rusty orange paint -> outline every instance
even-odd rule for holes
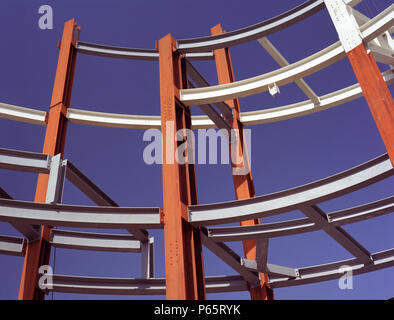
[[[165,254],[166,286],[166,298],[170,300],[176,299],[183,300],[190,300],[205,299],[205,281],[202,257],[202,249],[199,229],[193,228],[188,222],[187,205],[197,204],[197,194],[195,172],[194,166],[187,163],[183,165],[177,163],[174,158],[173,163],[168,163],[167,156],[175,153],[177,146],[174,135],[178,130],[191,127],[191,121],[190,108],[183,105],[179,100],[179,90],[185,86],[186,82],[182,60],[176,49],[176,42],[170,34],[158,41],[160,81],[161,127],[163,139],[163,163],[162,167],[163,181],[163,204],[164,226]],[[173,130],[167,131],[167,122],[173,123]]]
[[[53,156],[60,153],[63,155],[67,128],[67,124],[66,111],[70,104],[72,87],[76,58],[76,50],[75,45],[79,30],[76,26],[74,18],[65,23],[60,49],[50,108],[47,117],[47,122],[46,131],[43,149],[43,153]],[[38,271],[40,266],[49,263],[50,251],[49,237],[51,228],[50,226],[43,226],[41,229],[41,236],[39,240],[27,244],[25,257],[18,297],[19,300],[43,300],[45,296],[44,292],[36,287]],[[39,174],[36,190],[35,198],[35,202],[45,202],[47,186],[49,177],[48,174]]]
[[[362,90],[384,144],[392,164],[394,165],[394,103],[390,92],[384,80],[373,56],[372,53],[367,53],[363,43],[347,53],[348,58]]]
[[[242,167],[244,163],[249,163],[246,145],[244,145],[243,134],[243,125],[240,119],[240,108],[238,99],[224,101],[233,109],[233,118],[227,120],[233,129],[239,130],[239,142],[237,147],[239,156],[244,160],[237,165],[231,161],[232,168]],[[215,49],[214,54],[218,77],[218,84],[224,84],[234,82],[234,75],[229,48]],[[242,175],[233,175],[233,182],[235,190],[236,199],[239,200],[255,197],[255,190],[251,170],[248,174]],[[261,279],[260,286],[253,288],[249,287],[249,290],[252,300],[262,300],[273,299],[273,292],[268,283],[268,279],[267,275],[261,273],[260,276]],[[247,259],[256,260],[256,240],[247,240],[243,242],[244,254]],[[219,24],[210,29],[213,36],[224,32],[220,24]],[[252,220],[242,221],[241,226],[255,225],[260,223],[259,219],[254,219]]]

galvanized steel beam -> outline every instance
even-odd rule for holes
[[[270,216],[298,209],[306,205],[310,205],[329,200],[348,193],[362,188],[393,175],[394,170],[387,153],[368,162],[333,176],[302,186],[268,195],[247,199],[214,204],[189,206],[189,221],[195,225],[207,225],[236,222],[248,219]]]

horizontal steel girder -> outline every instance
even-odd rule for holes
[[[79,53],[81,53],[105,57],[126,59],[139,60],[145,60],[158,61],[159,57],[158,51],[154,49],[145,49],[127,48],[111,46],[90,43],[79,41],[77,44],[77,49]],[[202,52],[200,53],[190,53],[186,54],[186,58],[193,60],[209,60],[213,59],[213,52]]]
[[[331,280],[339,278],[344,275],[344,270],[350,271],[355,275],[366,273],[394,266],[394,248],[372,254],[371,255],[373,262],[365,265],[359,262],[358,259],[349,259],[326,264],[308,267],[297,268],[299,275],[297,278],[292,279],[280,277],[270,277],[270,287],[275,288],[307,284]],[[349,268],[344,269],[343,266],[348,266]]]
[[[266,265],[262,267],[258,267],[257,261],[245,259],[243,257],[242,261],[242,265],[246,267],[248,269],[257,272],[266,273],[271,276],[273,275],[291,278],[295,278],[300,275],[299,274],[297,269],[267,263]]]
[[[31,224],[84,228],[105,228],[116,229],[139,228],[162,228],[160,221],[160,208],[130,208],[108,207],[77,206],[48,204],[29,202],[0,199],[0,221],[13,222],[21,222]]]
[[[53,288],[48,288],[49,291],[72,293],[99,294],[137,295],[165,295],[166,291],[165,279],[163,278],[144,279],[126,278],[104,278],[82,277],[75,276],[53,275]],[[246,282],[244,280],[241,276],[208,276],[206,279],[206,289],[208,293],[232,292],[239,291],[243,291],[247,290]]]
[[[280,121],[318,112],[334,107],[364,96],[358,83],[357,83],[353,85],[319,97],[319,106],[309,100],[283,106],[271,108],[256,107],[256,111],[243,112],[240,114],[241,122],[246,126]],[[67,117],[70,122],[96,126],[136,129],[148,129],[153,128],[160,129],[161,125],[161,121],[160,116],[135,115],[108,113],[68,108],[67,113]],[[200,129],[215,128],[215,123],[206,116],[192,116],[192,129]],[[32,114],[40,110],[22,108],[28,110],[12,120],[30,123],[33,118]],[[0,103],[0,117],[9,119],[8,114],[12,113],[12,109],[7,108],[8,105]],[[386,70],[382,75],[387,84],[392,84],[394,80],[394,76],[392,70]],[[45,111],[43,117],[45,120]],[[45,124],[45,122],[38,124]]]
[[[23,171],[41,173],[49,173],[51,157],[45,154],[39,153],[30,152],[13,150],[0,148],[0,168],[3,169]]]
[[[103,278],[57,275],[53,275],[52,287],[48,288],[49,291],[71,293],[94,294],[142,295],[165,295],[165,278],[144,279],[126,278]],[[298,268],[299,275],[295,278],[281,277],[274,275],[270,276],[270,287],[275,288],[299,285],[337,279],[343,275],[343,271],[342,266],[347,265],[353,273],[355,275],[378,270],[390,267],[394,265],[394,249],[384,251],[372,254],[374,263],[366,265],[361,264],[354,259],[345,260],[327,264],[315,266]],[[226,276],[206,277],[206,287],[208,293],[243,291],[247,290],[246,283],[242,276]]]
[[[182,52],[199,52],[229,47],[249,41],[258,39],[283,29],[301,20],[302,20],[319,11],[325,7],[323,0],[309,0],[299,6],[279,15],[275,17],[251,26],[219,35],[203,37],[191,39],[177,40],[177,49]]]
[[[308,218],[297,219],[263,224],[251,226],[217,227],[207,228],[207,233],[210,238],[215,241],[234,241],[271,238],[303,233],[319,230],[321,228]],[[334,226],[338,226],[357,222],[394,212],[394,196],[388,198],[359,206],[327,214],[327,221]]]
[[[180,90],[180,100],[186,105],[197,105],[217,102],[244,97],[251,95],[260,93],[268,90],[271,85],[283,86],[296,80],[316,72],[338,61],[346,56],[345,50],[340,42],[337,42],[332,45],[304,59],[300,60],[281,69],[276,70],[269,73],[238,81],[226,84],[207,87]],[[369,42],[384,32],[393,25],[394,17],[394,4],[359,28],[364,41]]]
[[[65,230],[53,229],[51,230],[50,241],[52,246],[62,248],[85,250],[101,251],[124,252],[141,252],[141,242],[131,235],[115,234],[96,233],[78,232]]]
[[[332,199],[357,190],[384,179],[394,174],[394,170],[387,153],[356,167],[327,178],[295,188],[263,196],[247,199],[213,204],[189,206],[189,222],[197,226],[236,222],[251,219],[270,216],[299,209],[303,207]]]
[[[40,238],[40,227],[36,225],[31,225],[21,222],[15,221],[11,221],[8,223],[12,226],[19,232],[23,235],[30,241],[34,241]],[[13,198],[4,190],[0,187],[0,198],[2,198],[12,200]]]
[[[21,238],[0,235],[0,254],[14,255],[17,256],[24,256],[25,253],[26,241],[25,239]]]

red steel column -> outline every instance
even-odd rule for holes
[[[394,165],[394,102],[390,92],[380,72],[372,53],[367,53],[363,44],[361,44],[348,52],[347,55],[364,95],[386,148],[392,164]]]
[[[217,70],[219,84],[224,84],[234,82],[234,74],[232,66],[230,53],[228,48],[214,50],[214,54]],[[255,192],[253,180],[250,170],[248,174],[242,175],[233,175],[233,181],[237,200],[245,199],[255,197]],[[243,124],[241,123],[239,114],[240,110],[238,99],[234,99],[225,102],[233,109],[233,118],[230,123],[235,130],[239,130],[238,148],[240,157],[243,158],[243,163],[247,163],[248,159],[246,145],[244,145],[243,134]],[[249,290],[252,300],[268,300],[273,299],[273,290],[269,287],[267,275],[261,273],[260,276],[261,279],[260,286],[253,288],[249,287]],[[256,260],[256,240],[247,240],[243,242],[244,252],[247,259]],[[255,225],[260,223],[259,219],[241,221],[241,226]],[[224,32],[222,29],[220,23],[211,29],[211,34],[214,35],[220,34]],[[231,161],[232,168],[238,167]],[[242,163],[238,166],[242,167]]]
[[[53,156],[59,153],[63,154],[65,142],[67,126],[66,112],[70,104],[74,71],[76,59],[76,42],[80,29],[76,27],[75,19],[71,19],[65,23],[60,48],[58,62],[49,112],[47,118],[47,125],[43,149],[43,153]],[[41,229],[41,236],[39,240],[32,242],[27,245],[18,298],[20,300],[43,300],[45,297],[45,293],[37,287],[38,270],[41,265],[49,264],[50,252],[49,236],[51,228],[50,226],[43,226]],[[35,202],[45,202],[49,174],[39,174],[38,179],[35,197]]]
[[[178,130],[191,127],[191,121],[190,108],[183,105],[179,99],[179,90],[186,87],[186,80],[182,58],[176,50],[176,43],[172,36],[169,34],[158,41],[160,80],[161,126],[163,140],[163,163],[162,167],[163,177],[163,203],[164,225],[165,253],[166,285],[166,299],[192,300],[205,299],[205,280],[203,268],[202,249],[199,229],[191,226],[188,222],[188,215],[187,206],[191,204],[197,204],[197,194],[194,165],[189,163],[179,164],[175,158],[176,149],[183,141],[179,142],[175,141],[175,134]]]

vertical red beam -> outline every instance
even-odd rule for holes
[[[363,44],[360,45],[349,51],[347,55],[364,95],[387,151],[392,164],[394,165],[394,104],[393,99],[377,65],[372,53],[367,53]]]
[[[219,84],[224,84],[234,82],[234,74],[232,66],[230,53],[228,48],[214,50],[214,54],[218,77]],[[229,121],[233,129],[238,130],[239,134],[238,145],[237,147],[239,155],[243,160],[239,165],[236,165],[231,162],[232,168],[242,167],[243,163],[248,163],[248,159],[246,145],[244,145],[243,132],[243,125],[240,119],[240,109],[238,99],[225,101],[233,109],[233,119]],[[233,175],[233,181],[237,200],[255,197],[255,190],[251,170],[246,175]],[[267,275],[260,273],[260,286],[254,288],[248,287],[252,300],[263,300],[273,299],[273,290],[269,287]],[[256,240],[247,240],[243,242],[244,252],[247,259],[256,260]],[[241,226],[255,225],[260,223],[259,219],[241,221]],[[220,34],[224,32],[222,29],[220,23],[211,29],[211,34],[214,35]]]
[[[73,18],[65,23],[61,43],[50,108],[48,113],[46,131],[43,149],[43,154],[48,154],[52,156],[61,153],[63,156],[67,126],[66,112],[70,104],[73,80],[76,58],[76,43],[79,31]],[[37,287],[37,278],[39,266],[49,264],[50,252],[49,236],[51,227],[44,225],[41,229],[41,236],[39,240],[28,243],[24,263],[21,279],[18,298],[20,300],[43,300],[46,294]],[[47,174],[39,174],[38,179],[35,197],[35,202],[45,202],[49,175]]]
[[[170,34],[158,41],[160,80],[161,126],[163,141],[163,163],[162,167],[163,177],[163,203],[164,225],[166,284],[166,293],[167,299],[193,300],[200,299],[205,299],[205,282],[202,257],[202,249],[199,229],[193,228],[188,222],[188,216],[187,205],[192,204],[197,204],[197,194],[194,165],[189,163],[181,165],[175,160],[175,155],[178,145],[184,142],[175,142],[175,134],[179,129],[191,128],[191,120],[190,109],[182,104],[179,99],[179,90],[187,86],[182,59],[176,49],[176,42]]]

